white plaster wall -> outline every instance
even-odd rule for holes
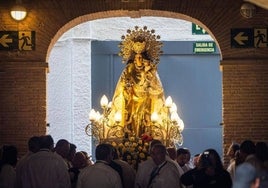
[[[85,126],[89,123],[88,118],[88,112],[91,107],[91,89],[90,85],[91,81],[90,73],[91,67],[91,58],[90,54],[91,48],[91,41],[87,39],[77,39],[73,38],[63,41],[58,41],[51,53],[49,63],[48,86],[48,122],[50,125],[48,128],[47,133],[52,135],[55,142],[62,138],[66,139],[77,146],[77,150],[84,150],[91,154],[91,138],[85,134]]]
[[[47,89],[48,95],[47,103],[48,109],[47,118],[47,122],[50,126],[48,131],[54,138],[55,143],[59,136],[62,138],[70,139],[71,137],[70,133],[71,131],[70,117],[72,116],[72,103],[70,102],[72,99],[72,77],[69,75],[72,75],[72,61],[71,48],[69,48],[69,41],[63,41],[58,43],[54,46],[53,50],[50,55],[48,81],[48,85]]]
[[[83,150],[91,154],[92,143],[90,137],[85,134],[85,126],[89,123],[88,114],[91,108],[91,77],[90,73],[91,67],[91,40],[112,41],[117,41],[121,40],[121,36],[126,34],[127,29],[132,29],[136,26],[142,27],[147,26],[149,30],[154,29],[157,35],[161,35],[161,40],[166,41],[199,41],[204,40],[209,41],[213,39],[208,35],[192,35],[192,23],[183,20],[155,17],[147,17],[135,18],[123,17],[119,18],[99,19],[81,24],[73,28],[64,34],[62,36],[55,45],[50,55],[49,60],[48,89],[48,95],[47,121],[50,125],[47,130],[47,133],[52,135],[55,142],[62,138],[66,139],[77,145],[77,151]]]
[[[92,40],[97,40],[106,41],[104,40],[113,41],[117,41],[121,40],[121,36],[126,34],[127,29],[134,29],[135,26],[144,27],[142,26],[147,26],[149,30],[154,29],[156,32],[156,34],[161,36],[161,40],[166,41],[182,41],[209,40],[213,39],[208,35],[192,35],[192,23],[184,20],[175,19],[159,17],[145,17],[137,18],[121,17],[112,18],[100,19],[84,23],[77,26],[73,28],[64,34],[59,40],[65,40],[69,38],[89,38]]]

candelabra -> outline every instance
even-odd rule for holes
[[[158,139],[162,141],[164,145],[169,146],[178,146],[182,145],[183,141],[183,137],[181,133],[184,128],[184,124],[177,112],[177,107],[170,96],[165,100],[165,105],[163,106],[159,113],[153,112],[151,115],[150,123],[145,126],[144,131],[141,135],[147,135],[154,139]],[[111,113],[112,102],[108,102],[108,98],[104,95],[101,99],[100,103],[102,108],[102,113],[93,109],[90,111],[89,118],[91,123],[86,126],[86,133],[91,136],[99,143],[116,141],[118,143],[123,142],[121,141],[127,137],[134,137],[138,135],[127,132],[126,131],[124,126],[122,126],[122,116],[120,112],[116,112],[113,116]]]
[[[118,125],[121,121],[121,115],[120,113],[116,113],[112,122],[109,116],[111,111],[111,107],[112,103],[108,102],[108,98],[104,95],[103,95],[100,102],[102,109],[102,114],[98,111],[96,111],[93,109],[90,110],[89,117],[91,123],[86,126],[86,134],[90,136],[93,136],[97,143],[107,142],[110,140],[118,138],[122,138],[124,136],[124,132],[122,127]],[[110,123],[113,122],[115,123]]]
[[[154,112],[151,116],[152,127],[151,125],[150,129],[150,131],[153,138],[156,138],[162,140],[163,144],[167,146],[181,146],[183,143],[183,137],[181,133],[182,132],[184,128],[184,124],[182,120],[179,116],[177,112],[177,107],[175,103],[173,102],[171,97],[170,96],[166,98],[165,105],[163,108],[165,108],[164,113],[160,115]]]

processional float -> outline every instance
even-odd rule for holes
[[[182,132],[184,128],[184,124],[177,112],[177,107],[170,96],[165,98],[164,90],[157,71],[157,66],[160,61],[162,42],[159,41],[160,36],[155,34],[155,30],[148,30],[145,25],[142,29],[137,26],[132,30],[127,30],[127,34],[122,36],[122,40],[119,46],[120,50],[119,54],[122,58],[122,62],[126,64],[125,68],[122,72],[117,84],[112,101],[109,102],[108,98],[104,95],[101,99],[100,104],[102,108],[102,112],[96,111],[92,108],[89,114],[89,118],[91,123],[86,126],[86,133],[91,136],[98,143],[111,143],[114,147],[118,149],[120,157],[135,167],[140,162],[147,159],[149,142],[153,139],[158,139],[168,147],[174,147],[182,145],[183,141]]]

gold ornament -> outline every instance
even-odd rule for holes
[[[158,41],[161,37],[159,35],[155,35],[155,30],[151,30],[151,31],[147,29],[147,26],[144,26],[143,29],[138,27],[136,25],[134,30],[127,30],[128,34],[124,35],[121,37],[122,41],[119,45],[120,50],[119,54],[122,58],[123,63],[127,62],[134,59],[135,54],[139,54],[143,53],[150,61],[156,64],[158,64],[160,60],[160,56],[163,52],[161,50],[162,44],[163,46],[162,42]]]

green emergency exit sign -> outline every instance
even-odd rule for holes
[[[215,53],[216,51],[216,46],[215,42],[209,41],[210,42],[204,41],[200,42],[194,42],[193,45],[193,52],[196,53]]]
[[[192,34],[195,35],[207,35],[208,33],[204,30],[206,29],[204,29],[198,25],[193,23],[192,24]]]

